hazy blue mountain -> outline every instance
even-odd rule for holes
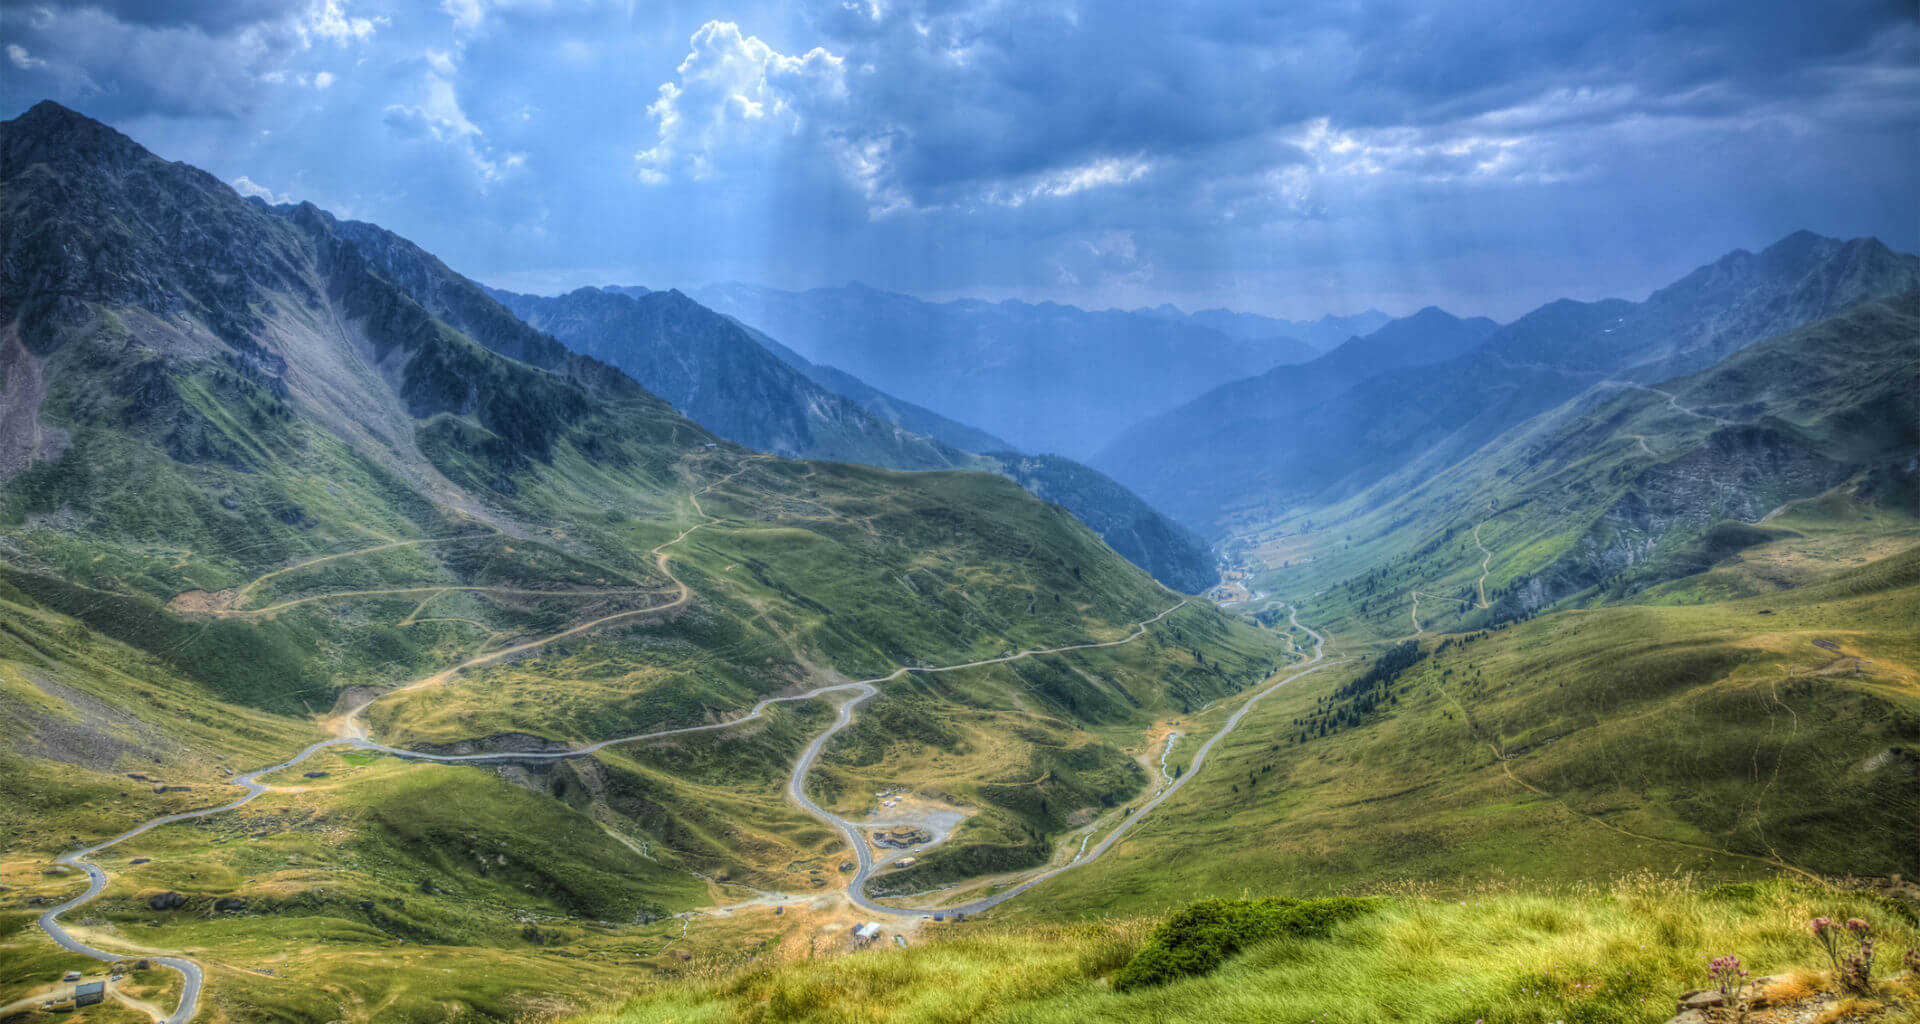
[[[1300,343],[1317,352],[1325,352],[1352,338],[1372,333],[1392,320],[1389,315],[1374,309],[1350,316],[1327,315],[1313,321],[1298,321],[1218,308],[1202,310],[1189,314],[1170,304],[1136,311],[1190,322],[1213,329],[1231,338],[1253,341],[1285,339]]]
[[[999,463],[998,471],[1038,497],[1064,507],[1103,538],[1115,550],[1168,586],[1186,593],[1200,593],[1220,581],[1217,562],[1204,541],[1188,529],[1164,517],[1128,489],[1103,473],[1059,456],[992,452],[986,454]]]
[[[1126,488],[1094,470],[1062,458],[1029,458],[1010,451],[998,439],[892,397],[839,370],[814,366],[773,339],[705,307],[677,291],[636,288],[583,288],[561,296],[541,297],[494,290],[490,293],[514,314],[584,354],[617,366],[706,428],[734,442],[780,454],[905,469],[976,469],[1009,477],[1033,493],[1062,506],[1101,536],[1114,550],[1173,588],[1196,593],[1218,580],[1214,555],[1192,532],[1164,518]],[[930,438],[910,428],[920,423],[993,452],[983,455]]]
[[[767,334],[748,325],[741,325],[767,350],[829,391],[850,399],[881,418],[915,432],[969,452],[1012,451],[1015,446],[987,432],[944,416],[875,388],[851,374],[834,367],[813,363]]]
[[[1636,303],[1614,298],[1597,302],[1555,301],[1491,333],[1484,343],[1450,359],[1378,372],[1341,389],[1334,383],[1302,405],[1303,396],[1281,398],[1285,384],[1271,384],[1214,415],[1200,402],[1157,430],[1133,430],[1095,460],[1153,505],[1209,534],[1264,520],[1285,507],[1348,495],[1418,461],[1436,471],[1466,456],[1501,432],[1611,376],[1657,375],[1669,367],[1708,364],[1753,342],[1920,286],[1920,258],[1893,253],[1874,238],[1841,241],[1800,233],[1758,254],[1735,252]],[[1268,415],[1263,397],[1290,414]]]
[[[1465,626],[1515,619],[1577,595],[1587,602],[1611,602],[1707,568],[1734,551],[1790,535],[1765,524],[1797,503],[1830,494],[1829,506],[1865,516],[1876,506],[1904,519],[1917,511],[1911,463],[1920,439],[1920,292],[1906,292],[1750,345],[1703,371],[1642,386],[1607,382],[1518,425],[1466,458],[1434,473],[1418,466],[1377,484],[1360,503],[1367,511],[1337,527],[1384,551],[1411,552],[1410,578],[1462,582],[1480,570],[1481,544],[1464,542],[1475,523],[1487,527],[1481,541],[1501,554],[1497,586],[1470,591],[1461,610],[1440,602],[1436,614],[1466,611]],[[1556,538],[1553,543],[1517,543],[1520,538]]]
[[[1229,463],[1256,457],[1254,452],[1199,451],[1201,445],[1241,448],[1240,437],[1264,446],[1262,439],[1285,438],[1302,412],[1382,371],[1444,362],[1470,350],[1486,340],[1499,326],[1486,318],[1460,319],[1432,306],[1405,318],[1392,321],[1365,338],[1352,338],[1329,353],[1305,364],[1278,367],[1258,376],[1223,385],[1170,412],[1144,420],[1116,437],[1091,461],[1163,501],[1175,501],[1205,522],[1206,493],[1186,491],[1195,461],[1221,460]]]
[[[791,456],[853,462],[899,469],[974,468],[979,464],[971,455],[888,422],[819,385],[771,353],[738,324],[676,291],[640,291],[582,288],[562,296],[542,297],[495,290],[492,294],[518,317],[575,349],[619,367],[710,431],[755,449]]]
[[[1311,355],[1303,346],[1239,340],[1199,324],[1116,310],[1092,312],[1060,304],[963,300],[936,303],[856,285],[799,292],[732,284],[694,290],[693,297],[776,337],[810,361],[839,368],[884,391],[1010,440],[1017,448],[1086,457],[1117,432],[1144,416],[1167,410],[1219,384]]]

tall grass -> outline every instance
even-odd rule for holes
[[[1884,949],[1904,948],[1915,941],[1914,921],[1868,897],[1779,882],[1700,891],[1687,879],[1641,875],[1608,885],[1541,893],[1495,890],[1448,901],[1407,891],[1389,900],[1380,912],[1338,924],[1325,939],[1282,937],[1257,944],[1212,974],[1123,993],[1113,991],[1108,978],[1141,946],[1153,922],[1138,918],[1072,927],[966,927],[948,930],[909,950],[877,949],[823,962],[787,963],[660,984],[619,1006],[581,1017],[578,1024],[785,1022],[943,1024],[965,1022],[1282,1022],[1354,1024],[1388,1021],[1454,1024],[1563,1021],[1567,1024],[1651,1024],[1668,1019],[1679,992],[1704,986],[1706,958],[1734,952],[1759,973],[1812,969],[1822,961],[1803,926],[1816,913],[1867,917],[1877,925]]]

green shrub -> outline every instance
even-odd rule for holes
[[[1113,986],[1120,990],[1163,983],[1181,977],[1208,973],[1243,948],[1277,936],[1318,937],[1326,935],[1336,923],[1374,910],[1379,901],[1352,897],[1331,897],[1305,900],[1265,899],[1254,901],[1204,900],[1182,909],[1155,930],[1142,948],[1114,975]]]
[[[1768,890],[1762,883],[1746,882],[1718,884],[1706,890],[1704,896],[1709,899],[1722,900],[1737,902],[1753,902],[1762,897]]]

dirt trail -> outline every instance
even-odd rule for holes
[[[1474,607],[1473,602],[1462,598],[1417,590],[1408,591],[1412,599],[1411,617],[1416,632],[1397,639],[1403,640],[1416,638],[1424,634],[1424,629],[1418,617],[1418,611],[1419,599],[1424,596],[1432,599],[1455,602],[1470,608]]]
[[[328,723],[329,731],[341,738],[364,739],[367,735],[359,717],[374,703],[394,695],[445,684],[462,672],[593,630],[606,625],[643,616],[664,613],[686,605],[694,597],[691,588],[672,572],[668,549],[682,542],[695,531],[721,521],[705,512],[698,498],[742,474],[748,467],[742,466],[730,474],[689,493],[689,501],[702,521],[689,526],[672,539],[651,549],[658,571],[672,583],[676,595],[664,602],[610,614],[549,635],[479,655],[407,684],[371,695]]]
[[[1480,530],[1487,522],[1484,520],[1474,526],[1473,535],[1476,546],[1483,552],[1482,572],[1476,583],[1479,596],[1479,607],[1484,610],[1490,607],[1484,588],[1485,581],[1491,569],[1489,569],[1492,552],[1486,548],[1480,537]]]
[[[552,589],[548,590],[476,585],[433,585],[420,587],[331,592],[307,596],[249,609],[208,609],[206,613],[219,617],[269,616],[293,607],[323,601],[358,598],[419,595],[433,595],[452,592],[488,593],[509,596],[555,597],[559,598],[613,596],[655,592],[636,588],[618,589]],[[418,620],[410,616],[399,624],[404,625]]]
[[[1640,840],[1661,843],[1761,863],[1798,874],[1824,887],[1831,888],[1831,883],[1820,876],[1774,856],[1768,857],[1742,853],[1708,845],[1637,832],[1575,807],[1559,795],[1519,777],[1512,769],[1513,755],[1509,755],[1493,738],[1480,735],[1469,710],[1446,686],[1438,686],[1439,692],[1460,711],[1462,722],[1470,736],[1484,743],[1505,776],[1516,785],[1554,802],[1568,813],[1621,835]]]
[[[1718,426],[1729,426],[1738,425],[1736,421],[1700,412],[1697,408],[1680,405],[1676,395],[1663,389],[1629,381],[1603,380],[1596,383],[1595,387],[1611,387],[1628,388],[1645,391],[1664,397],[1670,409],[1684,415],[1707,420]]]
[[[394,541],[359,549],[321,556],[265,573],[241,587],[228,602],[228,608],[237,608],[258,585],[271,579],[324,563],[398,548],[488,538],[494,534],[471,534],[442,538],[418,538]]]
[[[109,995],[119,1002],[139,1012],[147,1014],[152,1020],[159,1021],[164,1020],[167,1016],[167,1011],[160,1007],[148,1001],[136,998],[122,991],[116,986],[109,986],[107,990]]]
[[[1411,599],[1410,619],[1415,630],[1410,634],[1396,638],[1395,642],[1416,639],[1424,635],[1424,627],[1418,617],[1420,598],[1424,596],[1432,599],[1455,602],[1470,608],[1476,607],[1474,602],[1463,598],[1417,590],[1408,591]],[[1476,545],[1483,553],[1482,572],[1476,583],[1479,599],[1478,608],[1485,609],[1490,607],[1484,588],[1485,581],[1490,571],[1490,561],[1493,553],[1480,541],[1479,530],[1491,520],[1483,520],[1473,528],[1473,538]]]

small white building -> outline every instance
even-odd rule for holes
[[[854,928],[852,935],[857,942],[864,943],[874,940],[881,934],[882,926],[880,922],[874,921],[869,921]]]

